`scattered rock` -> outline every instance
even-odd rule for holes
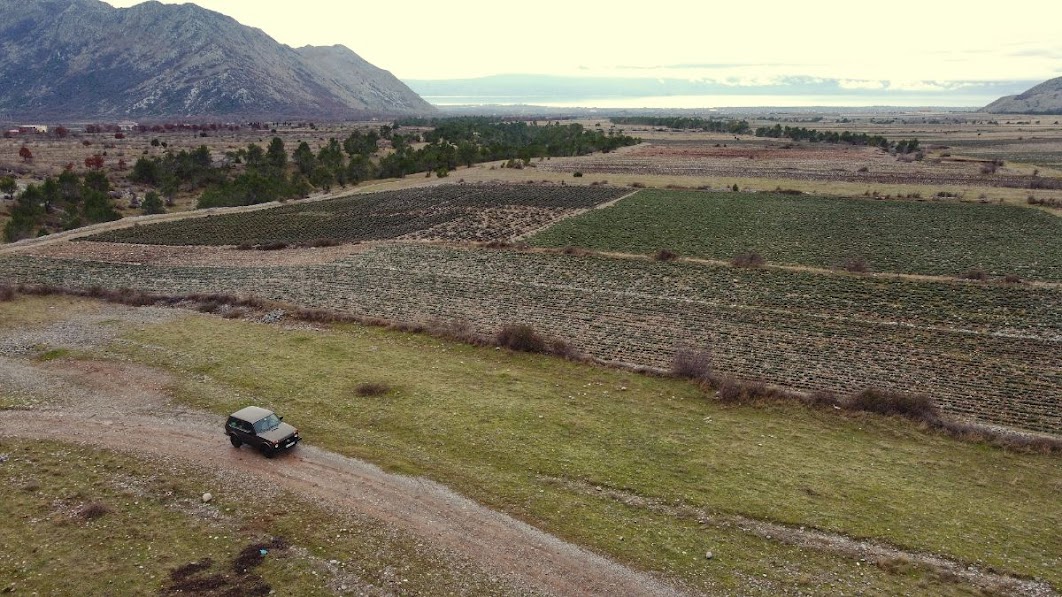
[[[208,492],[203,494],[202,498],[202,502],[204,503],[208,503],[212,501],[213,497],[211,493]]]
[[[705,555],[705,559],[708,560],[710,560],[714,558],[714,553],[711,551],[707,551]]]

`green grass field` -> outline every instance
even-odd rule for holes
[[[978,267],[993,276],[1017,275],[1023,278],[1050,281],[1062,281],[1062,219],[1039,211],[1004,205],[824,198],[789,195],[646,190],[613,206],[564,221],[533,237],[531,243],[541,246],[574,246],[607,251],[652,253],[664,247],[685,256],[727,260],[742,252],[756,251],[772,263],[831,268],[842,266],[849,259],[860,257],[867,261],[871,271],[956,276]]]
[[[699,589],[769,594],[797,590],[826,593],[856,589],[879,594],[971,594],[971,587],[918,567],[864,564],[832,553],[800,548],[724,525],[704,524],[637,501],[684,506],[715,515],[736,515],[883,541],[912,551],[940,553],[971,565],[1042,578],[1062,587],[1062,514],[1058,507],[1062,462],[1056,457],[1014,454],[925,433],[907,422],[870,416],[845,416],[793,406],[727,407],[715,402],[691,384],[500,350],[475,348],[420,336],[350,325],[325,330],[291,329],[190,314],[176,321],[133,329],[105,355],[166,368],[177,377],[176,396],[186,404],[221,414],[243,406],[248,397],[281,412],[298,425],[311,444],[374,462],[392,471],[429,476],[481,502],[638,567],[679,577]],[[383,383],[392,389],[376,398],[356,395],[358,384]],[[624,501],[605,488],[637,499]],[[704,560],[705,550],[716,552],[713,561]]]

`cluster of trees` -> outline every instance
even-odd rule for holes
[[[260,146],[254,144],[229,155],[233,163],[245,163],[245,169],[233,178],[224,177],[220,181],[209,185],[197,201],[197,208],[203,208],[257,204],[307,195],[312,187],[301,171],[289,172],[289,157],[283,142],[280,138],[274,137],[267,149],[263,150]],[[310,152],[308,144],[302,143],[299,148]],[[216,169],[224,175],[228,166]]]
[[[433,130],[425,134],[425,140],[431,143],[449,143],[455,146],[462,157],[461,162],[470,165],[476,162],[506,159],[521,159],[528,161],[533,158],[584,155],[599,151],[607,153],[616,149],[638,143],[638,139],[611,131],[589,130],[577,123],[563,124],[558,122],[542,125],[524,122],[499,122],[488,119],[471,117],[448,119],[438,122]]]
[[[904,154],[914,152],[919,149],[918,139],[904,140],[892,143],[885,137],[880,135],[870,135],[866,133],[855,133],[848,131],[839,132],[833,131],[820,131],[803,127],[793,127],[776,124],[772,127],[760,127],[756,129],[754,136],[772,138],[785,138],[797,141],[836,143],[865,146],[878,147]]]
[[[377,130],[355,130],[343,140],[332,138],[315,152],[308,143],[302,142],[289,156],[282,140],[275,136],[266,150],[252,143],[245,149],[227,153],[228,161],[213,166],[209,150],[204,146],[192,152],[169,153],[162,157],[141,157],[133,167],[130,180],[156,187],[169,202],[180,190],[203,191],[197,203],[199,208],[253,204],[304,196],[314,188],[324,190],[377,178],[402,177],[419,171],[443,177],[460,165],[470,166],[478,162],[507,159],[528,162],[537,157],[582,155],[597,151],[609,151],[639,142],[635,138],[612,132],[591,131],[578,124],[544,124],[517,122],[501,122],[485,118],[451,118],[429,122],[435,127],[424,135],[399,133],[400,125],[381,127]],[[389,142],[392,151],[381,153],[379,148]]]
[[[728,120],[711,118],[707,119],[696,117],[615,117],[610,119],[612,123],[624,125],[640,125],[685,130],[698,130],[709,132],[736,134],[750,134],[752,130],[747,120]]]
[[[140,157],[129,175],[131,181],[156,187],[170,205],[179,191],[202,192],[196,205],[201,208],[257,204],[307,195],[314,188],[328,189],[337,184],[343,186],[373,177],[376,171],[368,157],[375,153],[379,136],[374,130],[366,134],[356,131],[342,143],[333,138],[315,154],[305,141],[289,156],[282,139],[274,137],[267,148],[252,143],[243,149],[226,153],[226,159],[215,163],[206,145],[192,151],[170,152],[161,157]]]
[[[536,158],[584,155],[598,151],[609,152],[621,147],[639,143],[638,139],[611,131],[607,133],[588,129],[579,124],[511,122],[503,122],[483,117],[457,117],[441,119],[413,119],[401,121],[396,126],[410,124],[433,126],[432,130],[423,135],[424,146],[414,150],[409,144],[396,141],[402,136],[392,132],[393,153],[382,158],[379,163],[379,176],[384,178],[402,176],[416,172],[424,171],[442,176],[461,165],[470,166],[476,163],[499,160],[522,160],[525,164]]]
[[[3,233],[6,241],[11,242],[60,230],[67,230],[89,224],[120,219],[120,215],[116,210],[109,196],[110,184],[105,174],[99,171],[90,171],[80,175],[70,170],[66,170],[57,177],[48,177],[40,185],[30,185],[16,197],[11,212],[11,218],[4,227]],[[10,194],[14,192],[14,181],[2,180],[3,192]]]
[[[211,153],[205,145],[191,151],[183,150],[176,153],[168,153],[161,157],[142,157],[138,159],[128,177],[131,181],[156,187],[166,199],[167,203],[172,205],[174,197],[182,188],[191,191],[199,190],[225,181],[227,177],[224,171],[214,167]]]

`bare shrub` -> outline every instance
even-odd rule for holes
[[[1052,208],[1062,208],[1062,200],[1054,198],[1037,198],[1031,195],[1027,196],[1027,203],[1030,205],[1037,205]]]
[[[935,425],[940,421],[939,411],[932,399],[928,396],[921,394],[904,393],[873,388],[869,388],[850,397],[843,405],[847,410],[870,412],[890,416],[898,416]]]
[[[280,250],[288,248],[288,243],[280,241],[275,241],[273,242],[265,243],[255,246],[255,250],[267,251]]]
[[[676,377],[691,379],[706,380],[710,379],[712,371],[712,360],[709,352],[688,347],[682,347],[677,350],[672,359],[671,374]]]
[[[634,182],[630,184],[630,187],[635,188],[646,188],[646,184],[639,182]]]
[[[330,238],[317,238],[301,244],[298,246],[310,248],[318,248],[338,246],[341,244],[339,240]]]
[[[749,404],[759,400],[774,397],[763,382],[755,381],[743,381],[728,377],[723,377],[716,380],[716,395],[719,400],[725,403],[738,404]]]
[[[1052,437],[1028,435],[1023,433],[990,428],[964,422],[945,420],[938,423],[938,428],[951,437],[965,441],[984,443],[1009,451],[1034,454],[1055,454],[1062,453],[1062,439]]]
[[[497,333],[495,337],[496,344],[514,351],[537,353],[543,353],[547,351],[547,342],[541,335],[530,326],[525,324],[509,324],[502,327]]]
[[[1007,274],[1004,278],[1004,282],[1008,284],[1018,284],[1022,283],[1022,279],[1018,275],[1014,274]]]
[[[654,254],[653,259],[657,261],[674,261],[679,257],[678,253],[669,249],[664,248],[660,249]]]
[[[566,255],[576,256],[580,256],[584,255],[589,254],[588,250],[569,245],[563,248],[561,252]]]
[[[14,300],[16,296],[16,292],[14,287],[4,284],[6,285],[0,285],[0,302],[9,302]]]
[[[753,251],[746,252],[736,255],[731,259],[731,265],[736,267],[753,268],[761,267],[766,264],[766,259],[758,253]]]
[[[474,329],[469,321],[457,319],[448,320],[433,319],[422,325],[420,331],[435,337],[453,340],[477,346],[489,345],[489,339],[485,338]]]
[[[313,323],[326,324],[338,323],[346,319],[336,312],[323,309],[299,308],[292,313],[293,317],[299,320]]]
[[[825,390],[818,390],[806,395],[800,397],[801,402],[810,407],[825,408],[839,407],[842,403],[841,399],[836,393]]]
[[[87,504],[86,504],[77,510],[76,517],[82,520],[92,520],[103,516],[112,512],[112,509],[107,505],[101,502],[92,502]]]
[[[572,344],[568,341],[556,338],[552,338],[548,340],[548,352],[553,355],[570,360],[577,361],[585,360],[585,355]]]
[[[863,256],[854,256],[845,260],[843,266],[846,271],[854,273],[866,273],[869,269],[869,263]]]
[[[978,281],[984,281],[988,279],[988,274],[983,269],[977,268],[972,268],[961,274],[963,279]]]
[[[378,397],[389,393],[392,389],[390,386],[384,383],[376,382],[366,382],[358,385],[355,389],[356,394],[361,397]]]

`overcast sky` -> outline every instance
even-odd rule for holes
[[[842,79],[853,88],[880,87],[911,89],[956,81],[1041,80],[1062,76],[1062,1],[1017,0],[993,5],[992,11],[971,0],[890,0],[886,2],[815,0],[700,2],[657,0],[636,3],[637,10],[617,2],[541,0],[518,2],[491,0],[360,2],[325,0],[272,1],[254,0],[196,0],[196,4],[231,16],[244,24],[260,28],[277,40],[292,46],[342,44],[404,80],[462,78],[506,73],[711,79],[762,83],[783,75]],[[121,8],[141,3],[137,0],[106,0]]]

